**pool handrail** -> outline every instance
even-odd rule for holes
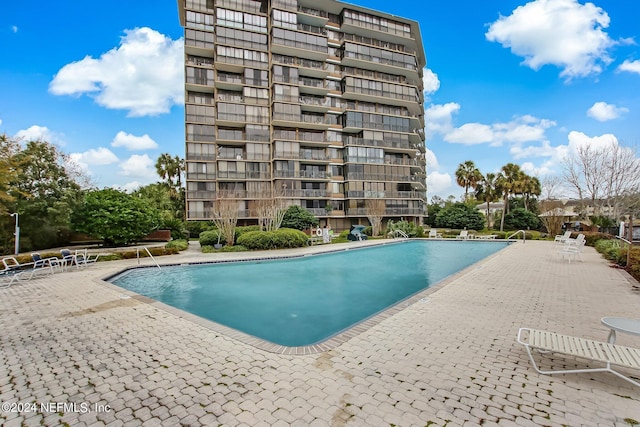
[[[158,269],[162,270],[160,266],[149,250],[146,246],[143,246],[142,249],[144,249],[148,255],[153,261],[158,268]],[[139,266],[140,264],[140,251],[141,247],[137,247],[136,249],[136,253],[138,264]]]
[[[513,237],[519,234],[520,233],[522,233],[523,239],[522,238],[523,244],[526,242],[526,234],[525,230],[519,230],[512,234],[513,235],[508,236],[506,240],[510,240]]]

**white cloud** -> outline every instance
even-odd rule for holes
[[[102,54],[98,60],[88,56],[81,60],[66,65],[59,70],[49,86],[49,91],[56,95],[79,95],[86,94],[93,96],[98,104],[107,108],[128,110],[128,116],[139,116],[156,115],[168,112],[173,104],[183,104],[184,78],[183,70],[184,54],[181,40],[173,40],[149,28],[144,27],[125,31],[125,36],[121,38],[120,46]]]
[[[539,119],[529,115],[517,117],[511,121],[503,123],[495,123],[490,125],[479,123],[467,123],[457,128],[452,129],[445,133],[443,139],[448,142],[469,145],[488,143],[492,146],[499,146],[504,143],[508,143],[516,145],[522,144],[527,142],[542,141],[546,139],[545,133],[547,129],[556,125],[554,121],[543,119]]]
[[[590,137],[582,132],[576,131],[571,131],[568,135],[568,145],[569,149],[574,151],[580,147],[585,147],[589,146],[596,150],[602,149],[608,147],[612,144],[618,145],[618,140],[616,136],[612,134],[604,134],[600,136]]]
[[[460,105],[452,102],[445,104],[434,104],[425,109],[425,131],[427,139],[436,134],[444,134],[453,129],[452,120],[452,116],[460,110]]]
[[[11,27],[11,31],[14,33],[17,33],[18,31],[18,27],[16,25],[12,25]]]
[[[460,189],[453,189],[452,187],[453,181],[451,176],[447,173],[442,173],[435,171],[427,174],[427,183],[428,193],[430,196],[437,195],[445,199],[453,190],[457,191]]]
[[[440,88],[440,82],[438,77],[436,73],[431,70],[427,68],[424,68],[423,73],[423,90],[426,96],[427,95],[434,93]]]
[[[105,165],[114,163],[118,161],[118,157],[112,152],[108,149],[103,147],[99,147],[96,149],[91,149],[83,153],[80,153],[82,159],[87,163],[93,165]]]
[[[438,170],[439,168],[439,164],[434,152],[426,147],[425,154],[425,155],[427,170]]]
[[[459,143],[468,145],[472,145],[490,142],[494,140],[494,134],[490,126],[478,123],[467,123],[450,131],[444,137],[444,141],[452,143]]]
[[[119,189],[128,193],[131,193],[138,189],[144,185],[146,185],[137,181],[133,181],[122,185],[116,185],[112,188]]]
[[[158,148],[158,144],[151,138],[146,134],[140,137],[120,131],[111,143],[111,146],[116,147],[125,147],[128,151],[140,150],[153,149]]]
[[[510,148],[510,153],[514,159],[518,160],[519,159],[537,157],[556,157],[561,158],[566,150],[566,146],[552,147],[548,141],[542,141],[540,145],[532,145],[524,147],[520,145],[515,145]]]
[[[147,181],[151,181],[155,176],[156,173],[153,160],[146,154],[142,155],[133,155],[120,164],[120,175],[136,178]]]
[[[84,170],[88,172],[90,171],[89,165],[96,165],[96,166],[112,164],[118,162],[118,157],[108,149],[103,147],[97,147],[99,148],[89,150],[82,153],[71,153],[70,158]]]
[[[616,107],[615,105],[609,104],[605,102],[596,102],[587,112],[587,116],[594,118],[594,119],[602,122],[619,118],[623,114],[629,111],[626,107]]]
[[[573,78],[599,74],[611,61],[608,51],[613,45],[629,42],[624,40],[617,42],[611,39],[604,30],[609,26],[610,18],[606,12],[592,3],[581,4],[576,0],[535,0],[516,8],[508,17],[502,16],[491,24],[485,36],[490,41],[497,42],[510,49],[516,55],[524,57],[524,64],[535,70],[547,64],[552,64],[562,68],[560,75],[568,80]]]
[[[625,60],[618,68],[619,71],[625,71],[640,74],[640,60],[631,61],[629,60]]]
[[[33,125],[27,129],[18,131],[14,137],[24,142],[37,141],[45,141],[55,145],[64,146],[64,143],[58,133],[53,132],[45,126]]]

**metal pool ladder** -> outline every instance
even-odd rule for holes
[[[161,268],[160,266],[149,250],[146,246],[143,246],[142,249],[144,249],[148,255],[153,261],[157,267],[157,268],[161,270]],[[136,252],[138,263],[139,266],[140,264],[140,247],[138,247],[136,248]]]
[[[523,230],[519,230],[517,231],[511,235],[507,237],[507,240],[509,240],[513,237],[519,234],[520,233],[522,233],[522,238],[523,244],[525,243],[526,239],[526,232]]]

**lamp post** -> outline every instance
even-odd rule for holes
[[[19,215],[17,212],[11,214],[11,218],[15,216],[15,230],[14,234],[15,238],[15,244],[14,251],[15,255],[18,255],[20,246],[19,243],[20,230],[19,223]]]

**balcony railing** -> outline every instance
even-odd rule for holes
[[[304,50],[326,53],[329,51],[327,45],[319,45],[288,39],[284,39],[273,37],[272,42],[273,44],[286,46]]]
[[[424,199],[424,192],[412,191],[349,191],[345,194],[347,198],[354,198],[369,199],[374,198],[397,199]]]
[[[401,216],[424,215],[424,209],[418,208],[385,208],[385,216]],[[352,216],[366,216],[369,212],[369,210],[365,208],[351,208],[346,211],[347,215]]]
[[[297,171],[293,170],[276,170],[274,173],[274,178],[299,178],[322,179],[327,179],[331,176],[327,172],[321,171],[309,171],[301,170]]]
[[[347,180],[366,181],[382,181],[405,182],[411,182],[418,181],[417,177],[412,175],[400,175],[378,174],[372,174],[356,173],[352,172],[347,174]]]
[[[318,198],[327,197],[327,191],[319,189],[292,189],[288,190],[284,190],[283,196],[287,197],[298,198],[302,198],[306,197],[313,198]]]

